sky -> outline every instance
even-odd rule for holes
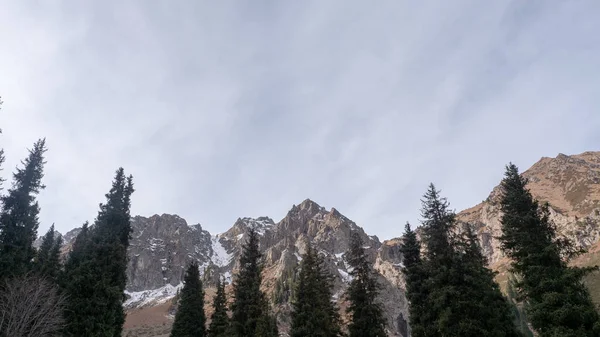
[[[8,178],[38,137],[46,137],[48,148],[44,182],[47,188],[40,193],[40,235],[53,223],[61,233],[94,219],[118,166],[134,176],[133,215],[174,213],[214,233],[226,231],[238,217],[268,215],[278,222],[293,205],[309,198],[329,209],[333,207],[381,239],[401,236],[404,223],[419,224],[420,199],[432,181],[457,211],[480,203],[501,180],[505,164],[515,162],[523,171],[544,156],[551,157],[600,149],[600,2],[595,0],[557,1],[461,1],[264,1],[30,1],[0,0],[0,95],[4,103],[0,112],[0,144],[8,156],[1,175]]]

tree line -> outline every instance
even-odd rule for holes
[[[511,272],[514,276],[509,283],[508,291],[524,309],[523,313],[504,297],[494,279],[496,274],[489,269],[473,228],[468,224],[459,224],[446,199],[441,197],[434,185],[430,186],[422,201],[422,225],[419,238],[407,223],[403,237],[403,271],[406,282],[406,294],[409,304],[411,337],[456,336],[526,336],[553,337],[585,337],[600,336],[600,323],[597,310],[583,281],[583,277],[597,268],[582,268],[569,266],[569,260],[584,252],[567,239],[558,236],[556,228],[550,219],[549,205],[540,203],[533,198],[527,187],[528,180],[521,175],[514,164],[508,164],[501,185],[502,234],[499,238],[502,251],[511,261]]]
[[[471,225],[459,223],[448,203],[432,183],[422,199],[420,236],[406,223],[401,249],[409,310],[410,332],[413,337],[528,336],[533,332],[539,337],[600,337],[600,317],[583,282],[584,276],[597,268],[570,267],[569,260],[584,252],[559,235],[550,219],[549,206],[534,199],[527,188],[527,181],[513,164],[508,164],[501,186],[502,234],[499,238],[503,252],[511,259],[511,269],[514,279],[508,290],[524,309],[522,314],[503,294],[482,252],[475,230]],[[39,336],[82,336],[119,337],[123,333],[127,254],[131,232],[131,197],[134,192],[133,178],[119,168],[92,224],[84,223],[67,254],[63,254],[63,240],[52,225],[43,237],[39,250],[33,246],[38,236],[40,206],[36,197],[45,187],[43,183],[46,147],[46,139],[39,139],[12,175],[12,184],[0,197],[0,337]],[[345,323],[333,298],[333,277],[327,269],[322,254],[309,244],[300,263],[292,297],[291,336],[326,337],[382,337],[387,335],[382,306],[378,299],[380,288],[358,233],[352,233],[347,258],[351,280],[345,295],[348,319]],[[252,227],[242,248],[230,304],[226,295],[224,282],[220,281],[212,304],[214,311],[208,325],[204,309],[204,293],[198,265],[193,262],[187,269],[171,336],[212,336],[265,337],[278,336],[277,318],[266,295],[261,289],[263,268],[258,235]],[[5,162],[4,152],[0,149],[0,165]]]
[[[333,276],[328,272],[322,254],[309,244],[301,260],[292,303],[291,324],[290,337],[329,337],[346,336],[383,337],[387,336],[381,304],[376,300],[379,289],[374,272],[363,248],[364,243],[358,233],[353,233],[347,255],[352,280],[345,295],[349,303],[347,310],[351,321],[345,327],[340,316],[340,310],[333,299]],[[204,336],[217,337],[235,336],[242,337],[275,337],[279,335],[277,321],[265,293],[261,291],[262,275],[262,255],[259,248],[259,236],[254,228],[250,228],[240,256],[238,273],[234,278],[231,303],[228,307],[224,281],[219,281],[212,305],[213,311],[210,324],[206,327],[207,318],[204,309],[204,292],[197,262],[192,262],[186,272],[184,285],[179,296],[179,303],[171,333],[172,337]]]

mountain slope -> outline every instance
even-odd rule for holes
[[[330,271],[335,277],[335,295],[343,310],[345,306],[342,295],[350,279],[344,254],[348,248],[350,233],[357,230],[363,238],[368,255],[378,273],[382,291],[381,301],[384,305],[391,336],[407,336],[407,303],[403,293],[404,285],[400,269],[402,258],[400,251],[401,239],[393,239],[381,242],[377,237],[367,235],[364,230],[334,208],[328,210],[308,199],[298,205],[294,205],[283,219],[276,223],[268,217],[250,218],[239,218],[228,231],[213,236],[198,225],[188,225],[185,220],[175,215],[155,215],[149,218],[135,216],[132,221],[133,232],[130,246],[127,291],[130,297],[126,304],[130,313],[126,327],[132,336],[153,336],[168,331],[172,306],[169,301],[180,287],[186,265],[194,259],[201,264],[207,291],[207,302],[211,301],[212,286],[221,274],[230,282],[237,269],[239,250],[251,225],[257,228],[261,236],[260,242],[265,258],[264,287],[274,304],[282,331],[287,331],[289,323],[290,300],[295,271],[307,244],[311,242],[324,257]],[[600,152],[587,152],[571,156],[560,154],[555,158],[543,158],[523,173],[530,181],[529,187],[535,198],[550,204],[551,216],[560,234],[570,238],[580,247],[588,248],[589,252],[572,263],[580,265],[600,264]],[[475,225],[485,254],[489,259],[491,267],[499,272],[498,281],[505,284],[509,262],[503,255],[495,238],[501,234],[500,222],[499,187],[495,187],[485,201],[458,214],[458,220]],[[595,274],[585,279],[596,301],[600,304],[600,274]],[[65,235],[67,248],[77,233],[76,229]]]
[[[238,268],[238,257],[243,243],[250,227],[256,228],[260,236],[260,248],[264,255],[263,288],[270,296],[279,320],[281,331],[289,330],[290,299],[292,295],[293,283],[301,257],[309,243],[324,257],[328,268],[335,279],[335,297],[341,307],[345,307],[343,294],[351,278],[345,256],[352,232],[359,232],[365,243],[365,249],[377,272],[382,289],[380,301],[384,304],[390,336],[407,336],[407,305],[403,290],[403,283],[400,269],[401,257],[399,240],[380,242],[377,237],[367,235],[364,230],[334,208],[328,210],[308,199],[298,205],[294,205],[283,219],[277,223],[268,217],[250,218],[239,218],[230,229],[223,233],[213,236],[198,224],[189,226],[185,220],[176,215],[155,215],[148,218],[137,216],[132,219],[132,235],[129,251],[128,280],[126,291],[128,298],[124,306],[131,312],[128,327],[132,330],[147,331],[139,336],[152,336],[153,328],[136,326],[131,320],[152,325],[143,318],[146,312],[148,317],[166,317],[166,321],[161,318],[155,322],[159,325],[169,323],[170,300],[181,286],[186,265],[195,260],[200,264],[205,285],[210,289],[221,275],[230,283]],[[75,229],[65,235],[67,248],[79,229]],[[159,308],[164,314],[156,316]]]
[[[559,235],[569,238],[579,247],[589,249],[594,248],[600,238],[600,152],[586,152],[581,154],[569,156],[561,154],[554,158],[542,158],[522,174],[530,180],[528,186],[533,196],[541,202],[549,202],[552,219]],[[499,248],[499,241],[494,238],[501,234],[500,186],[496,186],[485,201],[458,214],[459,221],[468,222],[476,226],[483,249],[492,267],[500,272],[498,279],[502,284],[506,279],[508,262]],[[589,254],[594,254],[593,249],[573,263],[583,264],[594,259],[589,258]],[[598,277],[592,274],[592,278]]]

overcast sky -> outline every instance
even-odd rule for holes
[[[4,101],[0,115],[0,144],[8,155],[3,175],[8,176],[37,138],[47,137],[46,189],[40,194],[41,234],[54,222],[61,233],[95,217],[119,165],[134,176],[133,214],[175,213],[215,233],[227,230],[238,217],[268,215],[278,222],[293,205],[309,198],[328,208],[334,207],[382,239],[401,235],[404,222],[418,223],[420,199],[430,181],[435,183],[457,211],[481,202],[502,177],[504,165],[512,160],[524,170],[542,157],[600,149],[600,1],[347,1],[0,1],[0,95]]]

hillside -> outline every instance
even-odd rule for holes
[[[555,225],[559,234],[569,238],[578,246],[588,249],[588,253],[572,262],[581,265],[592,265],[600,261],[600,256],[597,245],[600,238],[600,152],[586,152],[581,154],[571,156],[560,154],[555,158],[544,157],[522,174],[529,179],[529,188],[533,196],[541,202],[548,202],[550,206],[551,218]],[[499,249],[499,242],[494,238],[501,234],[500,218],[501,214],[499,202],[500,190],[498,185],[492,191],[485,201],[458,214],[459,221],[468,222],[477,226],[482,247],[490,262],[491,267],[499,271],[498,280],[502,285],[506,280],[508,262]],[[587,282],[600,290],[600,276],[595,274],[588,277]],[[592,295],[600,305],[600,295],[596,290]]]
[[[362,228],[333,208],[329,210],[308,199],[289,209],[286,216],[277,223],[268,217],[240,218],[224,233],[213,235],[202,228],[200,224],[190,225],[177,215],[155,215],[149,218],[137,216],[132,219],[133,232],[129,255],[127,294],[129,298],[126,304],[128,315],[125,334],[129,336],[167,336],[172,319],[171,299],[181,285],[186,264],[195,259],[200,263],[207,290],[207,303],[211,300],[215,281],[221,274],[230,282],[237,269],[237,260],[241,245],[250,226],[257,228],[261,236],[261,249],[265,255],[264,288],[271,296],[283,332],[289,328],[289,296],[295,269],[308,242],[312,243],[325,255],[330,271],[335,277],[335,295],[343,309],[342,294],[350,280],[344,255],[347,249],[351,232],[358,231],[366,243],[366,248],[383,287],[380,300],[384,303],[390,336],[407,336],[407,305],[403,290],[404,285],[400,269],[402,257],[399,251],[401,239],[392,239],[381,242],[377,237],[368,235]],[[543,158],[523,173],[529,180],[529,187],[535,198],[550,204],[551,216],[560,234],[570,238],[579,246],[588,249],[588,253],[572,262],[579,265],[600,265],[600,152],[586,152],[571,156],[560,154],[555,158]],[[497,279],[503,286],[507,279],[508,260],[503,256],[496,238],[500,233],[499,187],[495,187],[483,202],[458,214],[459,221],[468,222],[476,226],[482,247],[491,267],[499,272]],[[600,305],[600,274],[594,274],[585,279],[596,301]],[[75,229],[65,235],[67,247],[79,229]]]
[[[334,208],[329,210],[308,199],[289,209],[286,216],[276,223],[268,217],[250,218],[239,218],[230,229],[221,234],[211,235],[198,224],[190,225],[179,216],[166,214],[149,217],[136,216],[132,220],[133,233],[129,251],[128,280],[126,291],[128,298],[125,305],[129,313],[126,325],[126,336],[161,336],[173,321],[169,314],[170,300],[180,288],[186,266],[194,260],[199,262],[207,291],[207,303],[211,300],[210,295],[217,279],[221,274],[230,283],[238,267],[237,262],[241,246],[250,227],[258,229],[265,264],[263,287],[270,296],[279,320],[281,332],[289,330],[290,296],[294,273],[309,242],[324,256],[328,267],[335,279],[335,297],[343,308],[343,294],[350,280],[345,254],[348,249],[351,232],[359,232],[364,241],[367,253],[379,275],[382,292],[381,301],[384,305],[390,336],[407,336],[407,304],[404,296],[402,276],[400,270],[401,257],[399,240],[380,241],[376,236],[370,236],[361,228]],[[67,248],[78,229],[65,234]]]

